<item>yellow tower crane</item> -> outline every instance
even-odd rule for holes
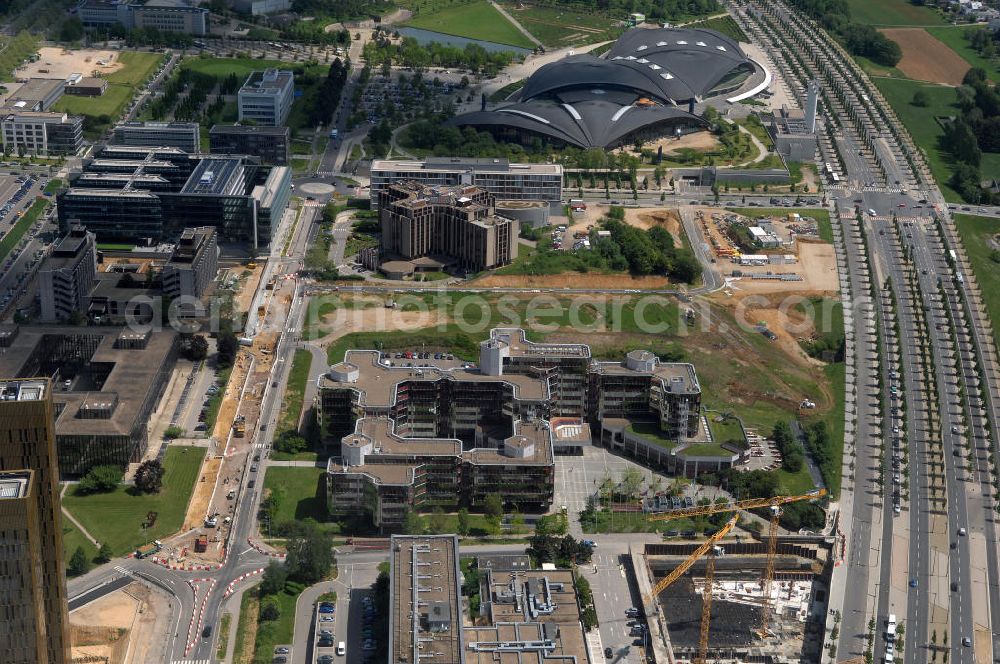
[[[817,499],[826,495],[826,490],[821,488],[804,494],[719,503],[680,509],[648,516],[649,521],[665,521],[734,511],[767,508],[771,509],[771,518],[769,526],[767,557],[762,581],[763,599],[762,603],[761,624],[757,632],[762,639],[768,635],[770,604],[770,590],[773,580],[776,549],[777,529],[782,505],[800,501]],[[710,617],[711,585],[714,574],[714,560],[717,542],[727,535],[735,524],[738,517],[734,516],[722,529],[713,535],[672,572],[658,582],[651,592],[653,601],[665,589],[690,569],[696,560],[711,550],[711,554],[706,564],[706,581],[704,589],[698,663],[706,663]]]

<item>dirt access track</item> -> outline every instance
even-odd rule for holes
[[[950,48],[921,28],[891,28],[880,31],[898,44],[902,50],[902,60],[895,66],[909,78],[952,86],[960,86],[966,72],[970,69],[970,65]]]

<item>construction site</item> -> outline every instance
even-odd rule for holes
[[[667,520],[698,515],[724,515],[738,506],[772,512],[771,527],[758,532],[736,526],[740,519],[733,515],[719,530],[700,541],[678,541],[646,544],[640,554],[632,557],[644,601],[651,649],[667,648],[665,661],[706,664],[710,662],[733,663],[790,664],[821,659],[831,544],[824,536],[780,534],[777,525],[783,503],[822,497],[822,491],[805,495],[681,509],[651,516],[651,520]]]

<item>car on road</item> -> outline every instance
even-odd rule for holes
[[[969,637],[963,637],[962,640],[962,645],[966,647],[970,647],[972,644],[971,638]]]
[[[966,536],[967,532],[966,528],[962,527],[961,526],[958,530],[958,535],[963,537]]]
[[[916,577],[912,577],[909,582],[909,586],[912,588],[917,588],[918,586],[918,580]]]
[[[321,655],[317,660],[317,664],[332,664],[334,661],[334,656],[327,654],[325,655]]]
[[[955,582],[953,582],[949,585],[951,585],[951,591],[953,592],[957,592],[958,590],[958,584]]]
[[[323,622],[332,622],[336,619],[331,615],[328,614],[326,615],[321,616],[320,621]]]
[[[258,468],[258,465],[256,464],[252,464],[250,468],[250,472],[254,473],[257,472]]]
[[[609,659],[613,657],[613,649],[610,647],[606,647],[604,651],[605,657]]]
[[[318,609],[319,613],[332,613],[335,611],[335,607],[331,602],[323,602],[319,603],[319,607]]]
[[[202,638],[207,639],[211,637],[213,629],[213,626],[210,624],[205,626],[202,632]]]

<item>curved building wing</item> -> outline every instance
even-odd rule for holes
[[[604,59],[589,55],[570,56],[541,67],[528,79],[518,95],[518,101],[498,108],[463,114],[450,120],[449,124],[488,130],[500,139],[524,143],[537,137],[555,143],[587,148],[606,148],[704,126],[703,119],[679,108],[675,104],[717,95],[739,87],[754,71],[754,66],[734,40],[713,31],[697,29],[635,29],[623,34]]]

